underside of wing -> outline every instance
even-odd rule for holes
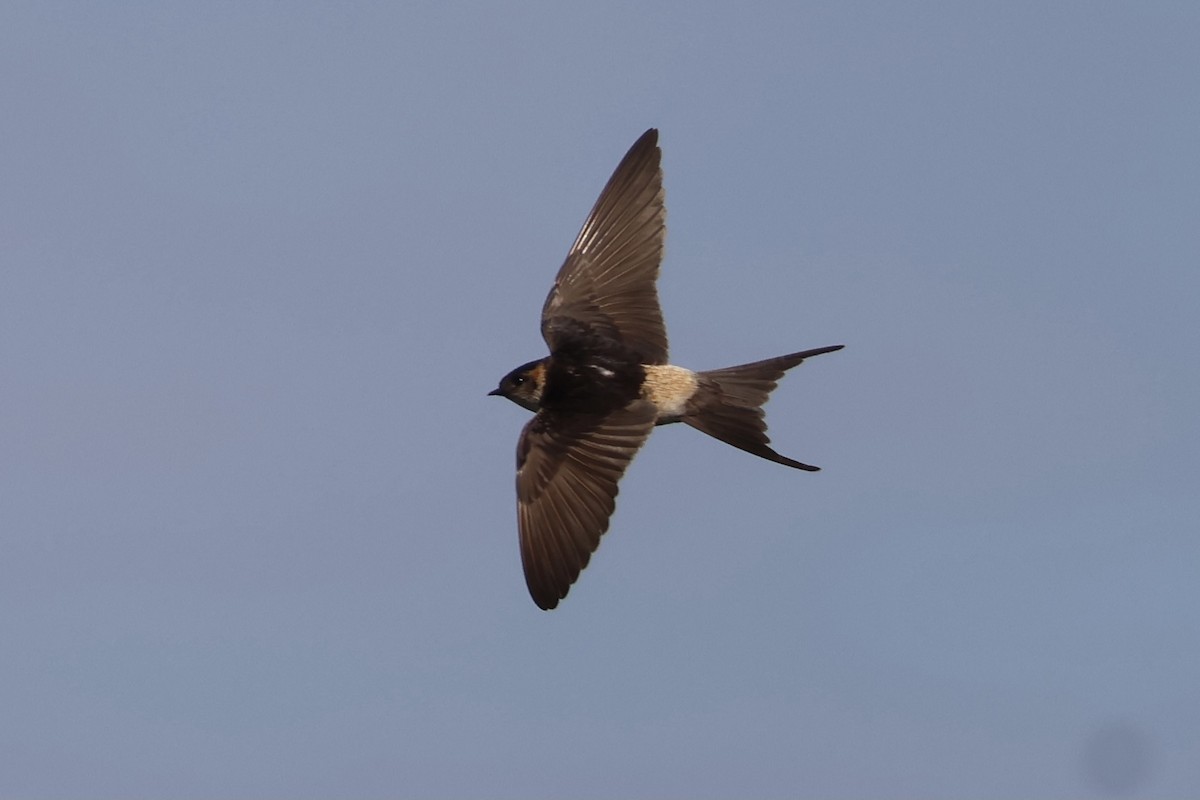
[[[589,336],[616,340],[637,355],[642,363],[659,364],[667,362],[667,338],[657,294],[656,285],[665,237],[665,205],[657,131],[651,128],[633,145],[611,177],[589,215],[558,274],[542,311],[542,332],[552,352],[583,325]]]
[[[643,400],[603,417],[574,417],[542,411],[524,427],[518,448],[517,492],[521,555],[528,589],[537,606],[546,610],[556,607],[587,564],[609,524],[621,476],[654,427],[655,408]]]

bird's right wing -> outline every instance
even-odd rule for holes
[[[657,130],[649,129],[631,147],[611,177],[589,215],[558,274],[543,307],[541,331],[552,353],[574,336],[601,337],[619,341],[637,355],[642,364],[667,364],[667,337],[656,289],[665,236],[665,207],[661,168],[661,152],[657,144]]]

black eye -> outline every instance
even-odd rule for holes
[[[513,377],[513,385],[519,386],[525,383],[526,377],[518,375]]]

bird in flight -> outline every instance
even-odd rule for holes
[[[502,396],[535,413],[521,433],[518,444],[516,486],[521,555],[528,591],[540,609],[551,610],[564,598],[596,549],[614,511],[619,479],[656,425],[682,422],[742,450],[783,465],[813,472],[819,468],[783,456],[770,447],[762,407],[784,373],[810,357],[839,350],[843,345],[827,346],[724,369],[700,372],[669,364],[667,338],[656,288],[665,235],[665,211],[658,132],[650,128],[634,143],[606,184],[561,267],[542,309],[541,330],[551,354],[511,370],[489,394]]]

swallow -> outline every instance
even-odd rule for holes
[[[819,468],[784,456],[771,449],[762,407],[784,373],[811,357],[840,350],[842,345],[827,346],[718,370],[699,372],[669,364],[667,336],[656,288],[665,237],[665,208],[658,131],[650,128],[632,146],[609,179],[572,246],[543,305],[540,329],[551,355],[519,366],[507,374],[490,394],[503,397],[536,414],[525,426],[518,441],[516,487],[520,550],[528,591],[541,610],[555,609],[586,566],[614,512],[619,480],[656,425],[681,422],[744,451],[795,469],[815,472]]]

